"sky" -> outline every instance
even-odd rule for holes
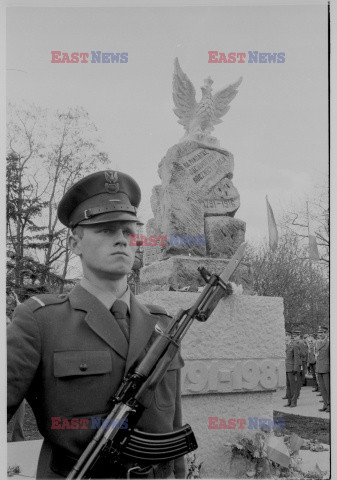
[[[194,84],[198,102],[201,98],[201,87],[205,78],[211,75],[214,93],[243,76],[238,93],[222,123],[216,126],[213,135],[219,139],[220,146],[234,155],[234,186],[239,190],[241,205],[235,216],[246,222],[246,239],[257,240],[267,236],[267,218],[265,198],[267,194],[278,223],[287,206],[311,197],[316,184],[325,185],[328,180],[328,25],[327,7],[322,5],[311,5],[194,7],[102,8],[34,8],[12,7],[7,9],[7,99],[19,103],[23,101],[54,109],[66,109],[71,106],[83,106],[96,125],[102,141],[101,148],[109,154],[110,168],[126,172],[136,179],[142,190],[142,219],[146,221],[152,217],[150,198],[152,187],[159,184],[158,165],[168,150],[182,138],[184,131],[173,111],[172,89],[173,61],[177,56],[182,69]],[[68,52],[128,52],[128,63],[81,64],[51,63],[53,50]],[[208,63],[210,50],[226,53],[254,51],[285,54],[285,63]]]

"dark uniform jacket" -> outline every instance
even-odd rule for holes
[[[306,342],[302,340],[300,340],[299,343],[300,348],[300,352],[301,362],[303,363],[307,363],[308,351],[308,346]]]
[[[289,342],[291,343],[286,346],[286,357],[285,361],[286,371],[287,372],[297,371],[296,372],[300,371],[301,360],[300,357],[300,350],[299,346],[295,343],[293,342]]]
[[[329,373],[330,371],[330,344],[328,339],[324,339],[326,340],[319,342],[319,343],[316,349],[317,353],[318,353],[316,365],[316,372],[319,373]]]
[[[149,340],[156,335],[153,331],[157,322],[168,318],[159,307],[148,308],[140,303],[131,294],[130,307],[130,338],[129,345],[116,320],[98,299],[78,285],[67,295],[42,295],[30,299],[16,308],[12,324],[8,328],[8,414],[10,419],[25,396],[34,410],[39,429],[45,440],[39,460],[38,477],[43,478],[44,472],[51,460],[51,451],[60,447],[74,458],[80,455],[95,433],[93,429],[62,429],[52,428],[55,416],[64,419],[102,417],[111,410],[110,399],[121,383],[124,375],[142,353]],[[144,412],[137,426],[140,430],[155,433],[169,432],[181,425],[180,370],[183,365],[181,355],[177,354],[164,378],[158,386],[151,404]],[[184,462],[181,458],[175,461],[175,476],[184,478]]]
[[[314,344],[310,344],[308,347],[308,355],[307,360],[309,364],[315,364],[316,362],[315,352],[315,348]]]

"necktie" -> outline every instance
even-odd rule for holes
[[[123,301],[119,300],[116,300],[112,306],[110,310],[111,312],[114,316],[127,340],[128,342],[129,340],[129,325],[127,317],[127,312],[128,308],[127,304]]]

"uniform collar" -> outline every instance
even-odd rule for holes
[[[90,281],[84,277],[80,280],[80,285],[99,300],[100,300],[107,309],[110,310],[112,306],[117,299],[117,297],[112,294],[109,290],[105,290]],[[127,304],[129,313],[130,313],[130,290],[128,286],[125,292],[119,299],[123,301]]]
[[[130,340],[126,366],[126,373],[134,363],[140,356],[154,331],[154,328],[159,318],[151,314],[147,307],[139,302],[133,294],[131,294],[131,303],[130,326]]]
[[[71,291],[69,294],[69,300],[72,308],[84,311],[86,314],[84,320],[90,328],[117,352],[122,358],[126,359],[128,351],[128,343],[120,327],[115,318],[98,298],[89,292],[78,283]]]
[[[84,320],[90,328],[115,350],[120,356],[126,360],[125,374],[139,357],[143,351],[153,333],[154,328],[158,320],[158,317],[150,313],[146,306],[140,303],[132,293],[130,295],[130,340],[129,345],[117,322],[114,317],[98,299],[78,283],[69,294],[70,303],[73,308],[87,312]]]

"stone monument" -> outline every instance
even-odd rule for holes
[[[195,288],[201,285],[196,267],[200,257],[207,258],[209,268],[218,273],[223,269],[227,259],[231,257],[245,237],[245,222],[234,217],[240,205],[240,196],[232,181],[234,166],[234,159],[232,153],[220,147],[220,142],[210,134],[215,125],[222,122],[221,117],[227,113],[231,102],[237,94],[241,79],[212,95],[212,80],[209,76],[204,82],[201,101],[197,104],[195,88],[180,66],[176,58],[173,80],[173,98],[175,107],[174,111],[187,132],[179,143],[170,148],[159,164],[159,174],[162,184],[152,187],[151,205],[154,217],[146,225],[147,238],[160,238],[155,245],[144,245],[144,265],[151,265],[144,268],[141,273],[142,291],[165,286],[177,289],[188,284]],[[250,290],[250,272],[248,266],[241,265],[236,277],[243,285],[245,292]],[[213,258],[223,259],[211,262]],[[164,283],[164,275],[168,281]]]
[[[240,204],[240,196],[232,182],[234,163],[233,154],[220,147],[218,140],[211,136],[213,126],[221,122],[221,118],[229,109],[229,105],[238,92],[241,79],[212,96],[212,81],[209,77],[202,88],[202,98],[198,105],[195,99],[196,91],[176,59],[173,86],[174,110],[186,131],[185,136],[169,150],[158,166],[161,185],[153,188],[151,203],[154,217],[147,223],[147,238],[151,238],[151,246],[144,246],[144,266],[141,270],[139,300],[145,303],[162,305],[173,316],[179,308],[187,309],[196,301],[198,287],[204,283],[197,270],[198,266],[205,266],[211,273],[221,273],[238,246],[244,241],[246,223],[234,217]],[[194,322],[182,343],[182,353],[185,363],[182,373],[182,393],[183,421],[191,424],[200,448],[196,451],[197,463],[203,462],[201,478],[247,478],[245,465],[239,465],[232,461],[231,445],[243,436],[254,438],[262,424],[270,426],[273,421],[273,392],[285,384],[284,360],[285,350],[283,303],[281,298],[264,297],[248,295],[233,295],[220,302],[206,323]],[[249,265],[241,264],[231,279],[236,283],[242,284],[244,293],[251,293],[251,276]]]

